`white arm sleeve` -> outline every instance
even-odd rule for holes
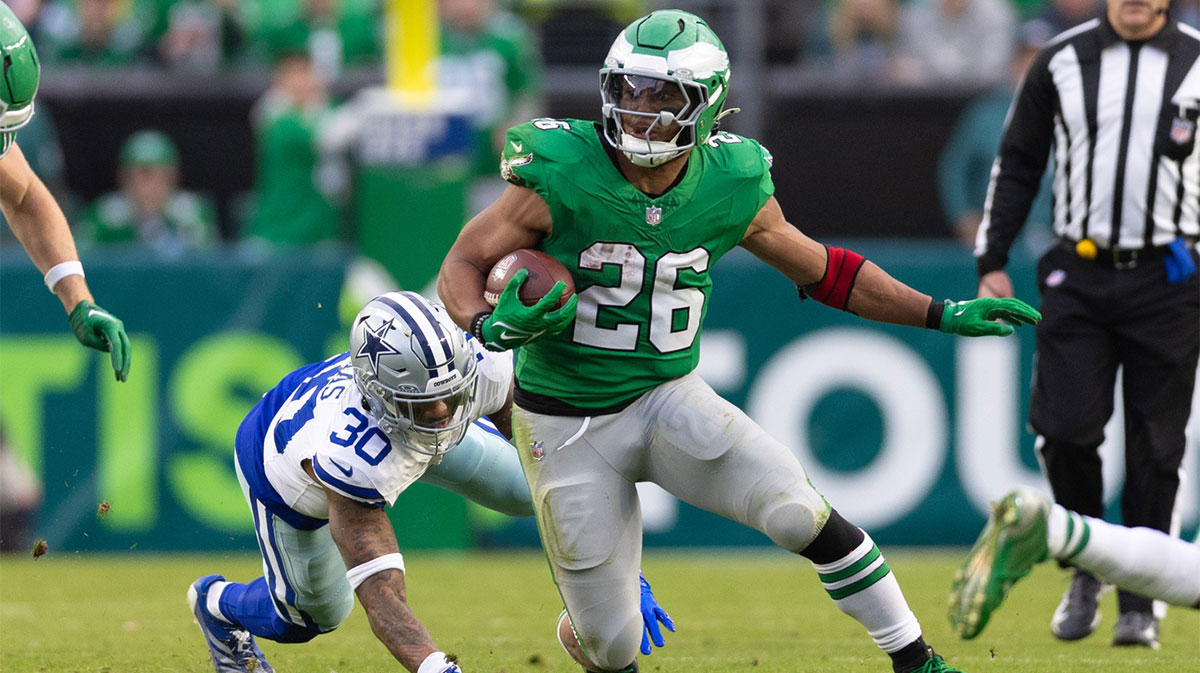
[[[477,340],[470,339],[469,343],[475,348],[479,371],[477,416],[485,416],[500,411],[508,397],[513,378],[513,357],[511,351],[496,353],[479,347]]]

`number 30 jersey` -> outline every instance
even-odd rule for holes
[[[500,172],[508,182],[535,190],[549,205],[553,230],[538,246],[564,264],[572,274],[579,297],[575,323],[560,334],[542,337],[520,349],[517,358],[518,401],[526,408],[553,413],[547,404],[529,405],[530,399],[547,398],[586,411],[601,413],[618,409],[653,387],[693,371],[699,359],[699,333],[711,287],[709,271],[718,259],[741,241],[751,221],[775,191],[770,175],[771,156],[757,141],[728,133],[715,133],[708,142],[693,148],[679,183],[657,199],[648,196],[629,183],[609,157],[594,121],[539,119],[508,130]]]
[[[367,410],[355,382],[348,352],[295,370],[261,398],[239,427],[236,444],[237,465],[252,494],[274,514],[298,529],[316,529],[328,521],[328,507],[323,486],[346,497],[373,506],[389,505],[431,465],[431,457],[392,443]],[[487,352],[468,336],[479,365],[478,388],[472,413],[475,420],[463,441],[473,441],[473,433],[497,432],[484,417],[502,408],[512,380],[512,356]],[[320,483],[314,482],[302,466],[309,459]]]

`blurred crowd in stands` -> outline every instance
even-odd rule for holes
[[[34,123],[20,132],[19,143],[37,172],[61,199],[83,248],[138,242],[171,256],[211,247],[223,238],[236,238],[252,248],[351,243],[366,248],[364,232],[393,219],[417,200],[447,202],[451,230],[501,190],[495,164],[505,127],[545,113],[543,86],[545,66],[597,66],[611,39],[629,20],[666,3],[637,0],[437,0],[441,25],[440,86],[466,93],[460,106],[450,102],[439,123],[462,126],[457,147],[424,147],[419,173],[412,173],[405,139],[414,129],[379,111],[379,99],[357,92],[339,100],[329,92],[354,68],[380,69],[385,59],[383,0],[5,0],[33,34],[47,81],[60,69],[137,67],[206,76],[240,70],[270,71],[270,83],[253,110],[255,185],[220,228],[212,200],[180,186],[180,164],[189,160],[172,137],[150,127],[127,137],[115,162],[117,190],[87,204],[71,197],[63,179],[64,156],[55,138],[53,105],[40,100]],[[1011,94],[1032,54],[1051,36],[1100,14],[1103,0],[766,0],[764,63],[849,86],[956,86],[982,92],[965,113],[940,161],[939,187],[950,235],[970,244],[979,220],[987,178]],[[1171,15],[1185,23],[1200,23],[1200,0],[1171,0]],[[404,261],[379,259],[390,270]],[[702,13],[704,2],[684,5]]]

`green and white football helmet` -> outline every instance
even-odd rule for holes
[[[716,126],[727,96],[730,72],[728,55],[719,38],[701,18],[680,10],[660,10],[634,21],[615,40],[600,71],[604,135],[607,141],[638,166],[657,166],[683,155],[698,144],[706,142]],[[667,135],[673,124],[679,125],[675,134]]]
[[[5,155],[15,136],[15,132],[27,124],[34,113],[34,101],[40,80],[40,64],[33,44],[25,28],[6,4],[0,2],[0,59],[2,63],[2,80],[0,84],[0,156]]]

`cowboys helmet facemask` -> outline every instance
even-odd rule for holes
[[[351,330],[350,351],[355,381],[380,429],[392,440],[415,452],[435,456],[448,452],[462,440],[471,422],[477,387],[477,361],[463,334],[442,306],[414,292],[388,292],[371,300],[356,316]]]
[[[33,115],[34,102],[40,79],[40,63],[35,49],[27,31],[7,4],[0,3],[0,91],[0,132],[5,134],[14,132],[27,124]]]
[[[633,22],[615,40],[600,71],[604,135],[607,141],[637,166],[658,166],[682,155],[707,139],[715,129],[727,96],[730,73],[728,56],[719,38],[701,18],[680,10],[663,10],[654,12]],[[668,140],[653,140],[655,131],[678,123],[678,131]],[[638,128],[647,122],[639,120],[649,120],[649,129]],[[637,133],[626,131],[631,125]]]

